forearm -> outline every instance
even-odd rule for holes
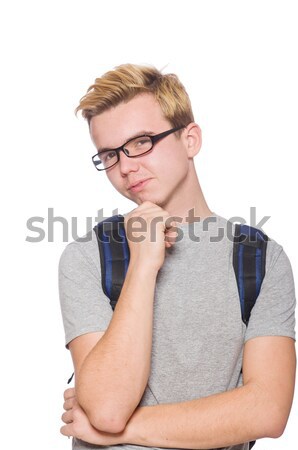
[[[150,371],[152,340],[153,303],[156,278],[156,272],[131,263],[128,269],[125,281],[110,324],[104,335],[86,358],[77,376],[76,385],[77,399],[87,414],[94,426],[116,432],[125,424],[137,406],[142,396],[147,383]]]
[[[210,449],[234,445],[265,437],[275,437],[276,409],[264,392],[255,385],[249,385],[227,392],[196,400],[172,404],[163,404],[154,406],[137,408],[127,425],[122,441],[131,444],[154,447],[200,449]]]

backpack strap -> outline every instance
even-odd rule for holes
[[[261,231],[248,225],[240,224],[236,224],[235,228],[233,252],[233,265],[237,283],[241,308],[242,321],[247,325],[250,317],[251,311],[255,303],[260,291],[263,279],[265,275],[266,261],[266,253],[268,237]],[[249,444],[249,450],[255,445],[256,441],[251,441]]]
[[[242,224],[236,224],[235,228],[233,254],[233,265],[238,287],[242,318],[243,322],[247,325],[250,317],[251,311],[255,303],[260,291],[263,279],[265,275],[266,257],[266,252],[268,237],[260,230],[250,226]]]
[[[250,317],[251,311],[259,294],[265,273],[266,259],[266,252],[268,237],[260,230],[250,226],[242,224],[236,224],[235,227],[233,253],[233,265],[237,282],[242,318],[243,322],[247,325]],[[101,264],[102,280],[102,287],[104,292],[110,300],[111,307],[114,310],[123,285],[129,262],[130,254],[125,232],[124,223],[124,217],[121,215],[115,215],[97,224],[94,228],[98,243]]]
[[[261,231],[248,225],[236,224],[235,229],[233,251],[233,265],[237,282],[241,309],[242,320],[247,325],[253,307],[259,294],[264,276],[265,276],[266,252],[268,237]],[[100,256],[102,276],[102,287],[104,292],[110,300],[111,307],[114,310],[122,288],[129,262],[130,253],[125,233],[124,222],[124,216],[118,215],[105,220],[94,227],[98,243]],[[249,450],[254,446],[255,441],[249,442]]]
[[[94,229],[98,242],[101,266],[102,286],[104,292],[110,300],[111,307],[114,310],[122,288],[129,263],[130,252],[125,233],[124,218],[122,215],[115,215],[97,224]]]

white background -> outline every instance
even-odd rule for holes
[[[176,72],[190,94],[196,119],[203,131],[203,147],[196,161],[199,177],[210,208],[226,218],[239,214],[249,222],[249,207],[257,207],[257,217],[272,216],[264,228],[269,235],[283,245],[292,263],[293,269],[297,273],[297,202],[293,200],[297,186],[297,135],[298,75],[297,64],[298,20],[295,1],[230,0],[212,1],[87,1],[11,1],[2,7],[0,23],[1,43],[1,82],[0,86],[1,116],[1,177],[2,211],[1,227],[2,247],[1,380],[1,413],[2,419],[1,448],[9,449],[52,450],[70,449],[71,443],[59,434],[63,390],[72,371],[70,356],[65,348],[57,285],[57,268],[60,255],[66,244],[62,238],[62,224],[54,224],[54,242],[48,242],[48,208],[54,208],[55,216],[64,216],[70,224],[71,217],[78,217],[80,236],[86,232],[85,217],[95,217],[101,207],[107,217],[117,207],[121,213],[131,209],[133,205],[111,190],[104,177],[93,169],[90,157],[94,153],[84,120],[75,118],[73,111],[93,80],[116,65],[128,62],[153,64],[167,72]],[[286,431],[280,439],[258,441],[257,450],[296,449],[298,440],[297,426],[298,400],[296,396]],[[37,236],[26,228],[26,221],[33,216],[42,216],[46,238],[40,243],[25,242],[26,236]],[[72,240],[70,228],[68,240]]]

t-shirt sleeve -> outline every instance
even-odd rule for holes
[[[293,275],[290,262],[286,254],[281,246],[272,240],[267,242],[266,273],[261,288],[260,293],[253,308],[245,336],[245,342],[252,338],[260,336],[285,336],[295,339],[295,308],[296,302]]]
[[[91,241],[86,243],[74,241],[66,246],[61,256],[59,263],[59,295],[62,315],[65,333],[65,342],[66,346],[76,337],[91,332],[105,331],[109,325],[112,315],[112,309],[108,299],[103,292],[101,285],[101,279],[99,255],[97,244]]]

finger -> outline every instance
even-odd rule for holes
[[[65,424],[69,424],[73,422],[73,414],[72,410],[68,411],[67,411],[62,414],[61,419]]]
[[[175,242],[171,242],[165,241],[165,248],[170,248],[175,245]]]
[[[75,389],[73,388],[69,388],[65,390],[64,393],[64,400],[66,400],[70,398],[75,397]]]
[[[146,201],[142,203],[135,208],[130,211],[127,216],[129,216],[133,215],[139,211],[142,211],[147,209],[153,206],[157,206],[151,202],[147,201]]]
[[[60,432],[62,435],[70,437],[73,436],[72,427],[72,425],[65,425],[60,428]]]
[[[139,214],[144,214],[157,213],[161,214],[164,213],[168,213],[159,206],[151,202],[147,201],[144,202],[136,208],[131,211],[130,212],[127,216],[127,218],[132,217],[138,217]]]
[[[173,220],[171,221],[166,222],[165,237],[166,247],[168,247],[168,248],[175,243],[178,237],[178,231],[176,225],[178,224]]]
[[[76,403],[76,401],[75,397],[73,397],[71,398],[66,400],[63,405],[63,409],[67,411],[73,408]]]
[[[142,209],[147,208],[159,206],[154,203],[148,200],[147,200],[143,202],[136,208],[134,209]]]
[[[169,247],[175,244],[177,239],[177,233],[174,235],[166,235],[165,238],[165,243],[167,247]]]
[[[167,215],[169,216],[166,217],[165,224],[165,228],[168,229],[174,228],[175,230],[177,227],[177,220],[176,222],[175,217]]]
[[[169,229],[171,230],[166,230],[165,233],[165,240],[168,242],[175,242],[178,236],[178,233],[176,229]]]

